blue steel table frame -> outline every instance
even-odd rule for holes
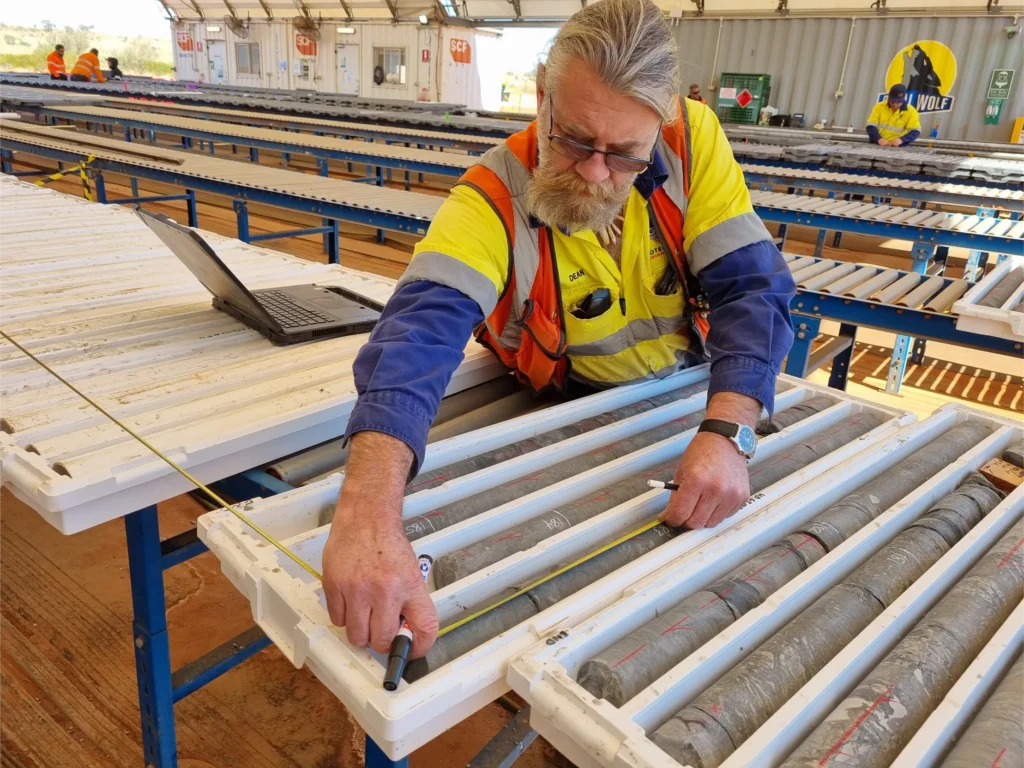
[[[133,610],[133,631],[144,762],[145,768],[176,768],[178,764],[175,727],[174,704],[271,645],[270,639],[255,625],[177,670],[171,669],[163,572],[207,551],[194,528],[164,540],[160,539],[156,504],[124,516]],[[470,764],[471,768],[504,768],[511,765],[537,735],[528,725],[528,711],[525,707],[508,722]],[[260,470],[251,470],[212,484],[217,491],[239,501],[270,496],[292,490],[292,486]],[[364,768],[408,768],[408,758],[392,761],[368,735],[365,740]]]

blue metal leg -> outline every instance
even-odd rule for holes
[[[259,160],[259,152],[258,148],[254,147],[249,148],[250,161],[256,164]]]
[[[132,192],[132,197],[139,197],[138,179],[134,176],[130,178],[130,184]]]
[[[127,142],[132,142],[132,132],[130,127],[124,127],[124,140]]]
[[[821,319],[814,317],[799,315],[795,316],[796,334],[793,344],[786,361],[785,373],[801,378],[806,375],[812,343],[819,333]]]
[[[187,199],[186,203],[188,218],[189,227],[198,227],[198,214],[195,194],[194,190],[186,190]]]
[[[96,193],[96,199],[99,203],[106,204],[108,201],[105,186],[105,180],[103,174],[100,172],[96,172],[94,178]]]
[[[910,358],[911,362],[918,365],[923,364],[925,356],[927,340],[919,337],[914,337],[913,349]]]
[[[820,259],[822,257],[828,230],[823,229],[819,229],[817,235],[815,248],[813,256]],[[828,199],[834,199],[837,194],[833,191],[829,191],[827,195]]]
[[[11,174],[13,170],[12,167],[13,153],[8,150],[0,150],[0,172],[7,174]]]
[[[849,348],[840,353],[833,359],[828,386],[845,392],[846,389],[850,366],[856,341],[857,325],[841,323],[839,333],[840,337],[851,337],[851,343]]]
[[[968,258],[964,270],[963,278],[970,282],[975,282],[980,276],[979,271],[979,267],[981,260],[982,252],[977,250],[970,250]]]
[[[836,248],[840,247],[843,232],[839,231],[835,231],[832,246]]]
[[[367,734],[365,741],[365,768],[408,768],[408,757],[397,761],[391,760],[376,744]]]
[[[899,394],[908,360],[913,346],[913,339],[909,336],[899,335],[896,339],[886,383],[886,392],[892,394]],[[917,243],[913,246],[912,253],[913,262],[912,271],[926,275],[929,266],[936,255],[937,248],[933,244]]]
[[[233,207],[236,214],[237,230],[237,238],[243,242],[250,242],[249,224],[248,219],[247,206],[245,201],[235,200],[233,203]]]
[[[125,522],[133,608],[133,628],[144,758],[147,768],[175,768],[177,764],[169,644],[167,631],[161,551],[156,505],[126,515]]]

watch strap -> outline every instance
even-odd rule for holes
[[[706,419],[699,425],[698,432],[711,432],[716,433],[731,439],[736,438],[739,434],[741,426],[736,423],[718,419]]]

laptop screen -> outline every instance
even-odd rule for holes
[[[155,215],[138,208],[135,212],[206,288],[213,295],[255,318],[259,318],[275,329],[279,329],[279,325],[221,260],[203,238],[195,232],[172,221],[162,214]]]

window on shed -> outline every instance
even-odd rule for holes
[[[374,47],[374,68],[380,67],[383,73],[383,81],[381,85],[406,85],[406,48]]]
[[[258,43],[236,43],[236,69],[238,74],[260,75],[260,67],[260,48]]]

